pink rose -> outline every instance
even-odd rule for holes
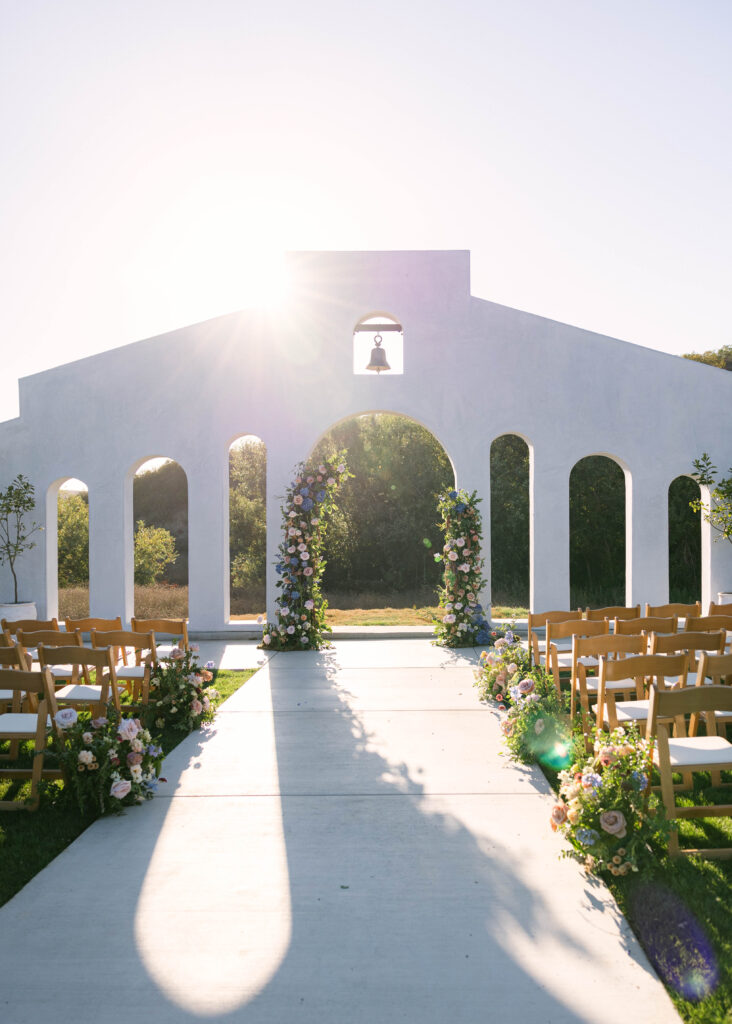
[[[127,763],[129,766],[141,764],[143,757],[141,753],[137,752],[130,752],[127,756]]]
[[[121,800],[130,793],[132,786],[131,782],[128,780],[123,780],[119,779],[112,783],[110,790],[110,796],[116,799]]]
[[[294,504],[300,506],[298,505],[302,505],[303,501],[303,498],[300,494],[294,496]]]
[[[176,646],[171,651],[169,656],[171,660],[180,660],[185,657],[185,653],[180,647]]]
[[[535,688],[535,684],[534,680],[528,677],[520,681],[518,685],[518,690],[522,695],[526,695],[533,692]]]
[[[203,713],[203,706],[201,702],[196,698],[194,698],[191,703],[191,710],[193,715],[197,717]]]
[[[304,570],[304,575],[307,577],[312,576],[314,571],[311,566],[307,566]]]
[[[122,740],[131,741],[136,737],[139,730],[135,722],[131,719],[122,719],[117,728],[118,737]]]
[[[617,810],[609,810],[600,815],[599,821],[601,828],[609,834],[623,839],[627,834],[626,827],[626,820],[622,812]]]
[[[558,803],[553,808],[551,814],[551,821],[554,828],[564,823],[567,819],[567,806],[563,803]]]
[[[516,663],[512,662],[507,666],[507,670],[510,675],[514,674],[518,671],[518,667]]]

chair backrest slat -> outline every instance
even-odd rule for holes
[[[7,620],[3,617],[1,621],[2,630],[12,636],[16,635],[19,630],[50,630],[59,631],[59,624],[55,617],[49,620],[24,619],[20,620]]]
[[[691,616],[697,616],[701,614],[701,602],[699,601],[690,604],[680,603],[669,603],[657,606],[653,606],[647,603],[645,606],[645,617],[655,616],[664,617],[673,615],[685,619]]]
[[[606,618],[610,620],[619,619],[627,619],[636,618],[641,615],[641,611],[640,604],[633,606],[609,606],[602,608],[593,608],[587,607],[585,611],[585,617],[589,620],[594,620]]]
[[[630,619],[614,619],[614,632],[618,635],[639,633],[644,632],[673,633],[677,632],[678,620],[676,616],[662,617],[648,617],[644,616]]]

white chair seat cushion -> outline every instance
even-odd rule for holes
[[[33,713],[10,713],[0,715],[0,735],[4,736],[11,735],[20,737],[23,736],[35,736],[38,718],[37,714]]]
[[[73,666],[49,666],[54,679],[71,679],[73,672]],[[36,672],[40,672],[41,668],[40,664],[34,661],[31,667],[31,671]]]
[[[572,666],[572,651],[555,651],[553,653],[553,663],[560,668],[570,669]]]
[[[732,744],[720,736],[706,736],[669,739],[669,754],[671,767],[679,768],[690,767],[697,764],[707,765],[726,766],[732,768]],[[655,747],[653,756],[654,762],[658,766],[658,751]]]
[[[649,700],[637,700],[635,701],[616,702],[615,707],[618,724],[646,721],[648,716]],[[603,714],[603,723],[608,722],[609,718],[607,708],[605,708]],[[594,714],[598,713],[596,704],[593,708]]]
[[[121,665],[116,668],[116,676],[118,680],[125,679],[135,680],[144,678],[146,667],[144,666],[127,666]]]
[[[0,702],[5,702],[12,701],[13,698],[18,691],[8,690],[0,690]],[[26,697],[24,692],[20,696],[22,700]]]
[[[606,682],[605,687],[606,691],[618,692],[619,691],[635,691],[635,680],[619,680],[617,681]],[[585,680],[586,688],[588,692],[597,693],[599,690],[599,677],[592,677]]]

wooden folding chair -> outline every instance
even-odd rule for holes
[[[641,613],[640,603],[634,606],[610,606],[598,608],[593,608],[587,607],[585,610],[585,618],[591,621],[598,620],[605,618],[611,621],[615,619],[630,619],[639,617]]]
[[[601,656],[617,661],[627,656],[646,654],[647,640],[645,636],[638,634],[629,636],[602,635],[594,637],[576,637],[573,643],[572,660],[570,715],[572,722],[579,701],[582,729],[585,737],[586,745],[590,746],[591,722],[590,718],[591,710],[590,704],[597,701],[599,684],[597,673]],[[635,688],[635,681],[626,679],[620,682],[607,684],[615,691],[627,697]]]
[[[721,603],[710,601],[707,616],[724,615],[728,615],[732,614],[732,604],[728,603]],[[701,610],[698,614],[701,615]]]
[[[89,707],[95,715],[103,715],[111,698],[117,712],[121,714],[120,691],[125,691],[117,682],[112,652],[109,648],[95,650],[77,646],[48,648],[39,643],[38,654],[40,666],[50,668],[53,676],[56,701],[62,705],[75,707],[82,706]],[[95,671],[95,683],[89,682],[89,669]],[[81,671],[83,681],[79,681]]]
[[[546,660],[546,627],[548,622],[557,623],[581,618],[580,612],[571,610],[567,611],[556,610],[538,613],[528,613],[528,636],[529,648],[532,654],[533,664],[538,667],[542,665],[542,659]],[[540,646],[544,640],[544,647]]]
[[[139,619],[132,617],[131,626],[133,632],[149,633],[151,630],[155,635],[155,649],[152,662],[156,665],[159,659],[169,657],[172,651],[177,647],[187,651],[189,647],[187,620],[183,619]],[[158,643],[158,635],[175,638],[177,642],[169,643]]]
[[[691,616],[697,616],[701,615],[701,602],[698,601],[692,604],[676,603],[668,603],[663,605],[655,606],[646,603],[645,608],[645,617],[666,617],[674,615],[678,618],[688,619]]]
[[[0,672],[0,689],[12,691],[17,697],[19,706],[26,695],[32,695],[35,710],[13,711],[0,715],[0,740],[9,740],[16,752],[21,741],[33,741],[33,759],[31,769],[0,766],[0,778],[31,781],[30,799],[26,802],[9,799],[0,800],[0,809],[35,811],[39,804],[39,784],[42,778],[62,779],[62,772],[57,769],[45,769],[44,762],[49,716],[52,724],[50,728],[56,728],[54,718],[58,710],[53,689],[53,683],[48,669],[39,672],[2,668]]]
[[[716,631],[722,629],[726,631],[728,644],[732,644],[732,612],[728,613],[707,616],[689,617],[686,622],[686,630],[698,632],[703,631]]]
[[[652,759],[660,774],[662,796],[667,818],[672,822],[680,818],[704,818],[720,816],[732,816],[732,804],[677,807],[675,797],[676,787],[673,782],[673,772],[688,774],[701,771],[719,774],[723,770],[732,770],[732,744],[716,732],[716,712],[732,714],[732,687],[714,685],[690,687],[678,690],[665,690],[652,684],[646,735],[650,743],[656,738]],[[683,854],[711,858],[732,857],[732,847],[704,849],[681,849],[677,830],[672,830],[669,839],[669,855],[674,858]],[[707,722],[707,736],[677,735],[670,739],[669,724],[684,719],[688,714],[697,717],[704,715]]]
[[[704,651],[700,654],[696,676],[696,685],[708,685],[707,680],[711,680],[712,685],[726,685],[732,687],[732,654],[723,654],[715,655]],[[723,735],[732,721],[732,715],[721,711],[716,712],[717,725],[721,726]],[[697,730],[698,720],[692,715],[690,734],[695,735]],[[713,784],[718,785],[719,781]]]
[[[600,658],[598,678],[598,696],[594,711],[597,731],[605,729],[612,730],[619,726],[644,725],[649,717],[647,687],[654,679],[660,690],[667,688],[666,680],[672,680],[671,686],[683,689],[686,685],[688,666],[688,656],[683,653],[678,655],[644,654],[612,661],[605,656]],[[636,699],[617,702],[615,698],[618,688],[617,683],[624,683],[635,689]]]
[[[26,671],[31,671],[30,660],[26,658],[26,652],[22,647],[14,645],[9,647],[0,648],[0,669]],[[27,699],[25,695],[14,689],[0,689],[0,715],[6,712],[19,713],[23,708],[23,702]],[[11,740],[9,752],[0,754],[0,761],[17,760],[19,740]]]
[[[41,630],[27,631],[20,628],[17,633],[17,643],[25,649],[27,657],[30,661],[32,670],[38,662],[38,648],[40,644],[47,648],[74,645],[78,647],[83,646],[81,635],[78,631],[72,634],[56,630]],[[66,670],[61,665],[55,674],[56,678],[73,678],[71,669]]]
[[[134,656],[134,664],[115,664],[116,682],[124,684],[134,704],[143,705],[148,704],[151,669],[155,656],[155,640],[153,631],[146,633],[120,630],[104,631],[93,629],[91,633],[91,643],[93,649],[109,648],[118,662],[121,652],[131,651]]]
[[[575,637],[595,637],[609,634],[609,623],[607,619],[592,621],[577,619],[560,623],[547,623],[546,630],[547,660],[547,671],[552,674],[557,691],[560,692],[561,675],[571,674],[573,669],[573,641]]]
[[[615,635],[628,635],[655,632],[663,634],[670,634],[678,632],[678,619],[676,615],[666,617],[654,616],[643,616],[630,619],[615,619],[613,631]]]
[[[689,663],[687,679],[687,685],[695,685],[698,662],[698,656],[701,651],[716,654],[724,654],[726,635],[723,629],[715,632],[685,632],[667,635],[651,634],[648,639],[649,645],[648,652],[652,654],[672,654],[682,652],[688,653]]]
[[[49,620],[41,620],[31,619],[10,621],[3,618],[0,623],[2,627],[3,634],[8,642],[12,642],[16,638],[19,631],[50,631],[59,632],[59,625],[57,619],[53,618]]]

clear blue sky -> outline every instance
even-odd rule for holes
[[[729,297],[732,274],[732,117],[732,5],[724,0],[525,0],[328,2],[221,0],[0,0],[0,99],[3,139],[0,167],[0,288],[3,332],[0,419],[17,414],[16,378],[63,362],[243,307],[266,288],[270,262],[286,249],[471,249],[473,294],[675,354],[718,347],[731,341]]]

